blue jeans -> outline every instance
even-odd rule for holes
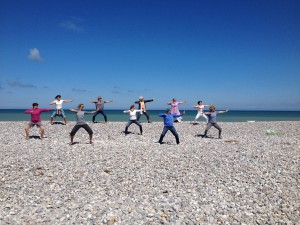
[[[125,128],[125,134],[129,133],[128,132],[128,129],[131,124],[134,123],[138,125],[140,129],[140,133],[142,134],[143,132],[141,124],[140,125],[139,121],[135,120],[129,120]]]
[[[63,109],[56,109],[53,113],[51,117],[53,118],[54,117],[59,116],[65,118],[66,118],[65,114]]]
[[[163,139],[167,132],[170,130],[175,137],[177,145],[178,144],[180,143],[178,134],[174,126],[164,126],[164,128],[160,137],[159,142],[161,145],[162,143]]]
[[[98,114],[102,114],[104,117],[106,123],[107,121],[107,117],[103,110],[98,110],[100,111],[97,111],[94,115],[92,119],[93,122],[95,122],[95,119]]]

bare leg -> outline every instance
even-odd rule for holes
[[[65,126],[67,123],[67,122],[66,118],[64,118]]]
[[[40,131],[41,139],[43,139],[44,135],[44,127],[42,126],[40,126]]]
[[[25,128],[26,138],[27,141],[29,138],[29,131],[30,127],[28,124]]]
[[[50,120],[51,125],[53,125],[53,117],[51,117]]]

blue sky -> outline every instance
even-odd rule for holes
[[[29,108],[33,102],[38,102],[41,107],[47,107],[57,94],[61,94],[63,99],[74,99],[74,103],[65,104],[65,108],[74,107],[79,103],[84,103],[87,108],[93,108],[91,101],[101,95],[105,99],[112,99],[116,101],[107,105],[106,109],[126,109],[142,94],[146,99],[154,98],[154,102],[148,104],[149,109],[165,108],[167,102],[174,98],[188,101],[182,108],[190,109],[200,100],[208,104],[214,104],[218,108],[241,109],[253,109],[300,110],[300,0],[187,0],[44,0],[1,0],[0,5],[0,94],[1,108]]]

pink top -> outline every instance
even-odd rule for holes
[[[174,114],[180,114],[178,106],[179,104],[183,104],[185,102],[172,102],[171,105],[171,113]]]
[[[53,109],[47,108],[44,109],[40,108],[34,109],[32,108],[27,110],[26,109],[25,114],[31,114],[31,122],[35,122],[33,123],[39,122],[41,121],[40,116],[41,113],[44,112],[50,111]]]

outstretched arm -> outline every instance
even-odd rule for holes
[[[114,99],[110,100],[105,100],[104,103],[109,103],[114,101]]]
[[[148,100],[144,100],[145,103],[154,101],[154,99],[150,99]]]
[[[225,110],[216,112],[219,114],[222,113],[225,113],[229,111],[228,109]]]
[[[69,110],[73,112],[76,113],[79,112],[77,111],[79,110],[71,109]]]
[[[71,99],[73,100],[63,100],[63,102],[73,102],[75,100]]]
[[[54,102],[56,101],[53,101],[48,104],[50,105],[57,104]]]

